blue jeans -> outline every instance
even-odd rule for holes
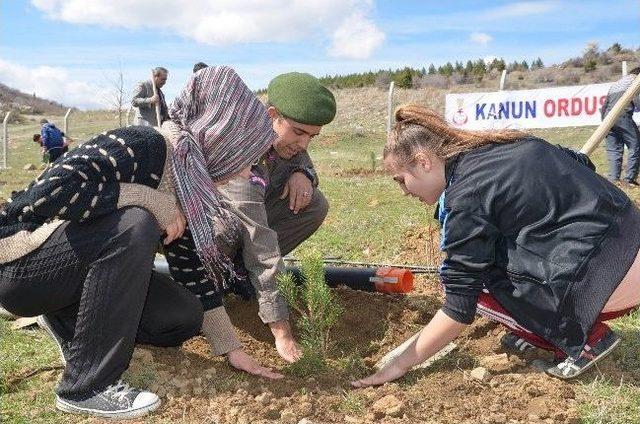
[[[622,168],[624,146],[626,145],[628,150],[627,170],[625,178],[625,181],[630,182],[635,180],[638,175],[640,163],[640,132],[636,124],[632,119],[630,114],[625,114],[614,124],[606,138],[606,150],[609,163],[609,178],[613,180],[619,180]]]

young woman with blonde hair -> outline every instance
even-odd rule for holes
[[[423,362],[457,337],[473,320],[476,312],[504,324],[510,331],[501,339],[505,349],[520,350],[531,345],[556,352],[556,361],[548,366],[547,373],[562,379],[575,377],[609,354],[620,341],[603,321],[626,314],[640,305],[640,212],[624,192],[596,173],[587,157],[519,131],[509,130],[471,132],[455,128],[434,112],[418,105],[405,105],[396,112],[396,124],[384,148],[385,165],[404,192],[432,205],[438,203],[438,217],[442,227],[441,247],[446,256],[439,270],[446,295],[444,304],[414,342],[401,355],[375,374],[352,383],[357,387],[381,384],[399,378],[415,365]]]

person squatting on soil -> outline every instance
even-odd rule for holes
[[[624,112],[618,119],[610,130],[605,141],[607,156],[609,164],[609,179],[615,182],[619,181],[622,168],[624,147],[626,146],[628,150],[627,170],[624,180],[627,183],[636,186],[640,185],[637,181],[638,171],[640,167],[640,132],[636,124],[633,120],[633,114],[636,107],[640,107],[640,96],[636,96],[626,108]],[[636,67],[625,76],[611,86],[602,109],[602,118],[603,120],[629,87],[640,72],[640,67]]]
[[[436,113],[418,105],[407,105],[397,109],[395,126],[384,148],[385,165],[404,192],[428,204],[439,204],[438,216],[442,226],[441,248],[446,255],[439,271],[446,296],[444,304],[412,345],[377,373],[352,383],[356,387],[375,385],[399,378],[414,366],[426,360],[456,338],[473,320],[477,312],[503,324],[511,331],[501,342],[508,348],[519,349],[523,342],[556,352],[558,359],[545,370],[551,375],[565,379],[577,376],[609,354],[620,340],[603,321],[624,315],[640,305],[640,212],[624,192],[589,168],[586,156],[554,146],[541,139],[513,130],[469,132],[451,127]]]
[[[309,74],[293,72],[277,76],[269,83],[267,112],[276,137],[271,147],[251,168],[248,177],[240,176],[216,187],[225,200],[225,207],[237,225],[221,228],[216,244],[234,261],[233,290],[247,298],[254,292],[258,300],[260,319],[271,328],[278,354],[289,363],[300,358],[301,351],[293,337],[289,321],[289,310],[285,300],[278,290],[276,278],[285,268],[282,257],[312,235],[321,225],[328,212],[328,202],[317,187],[318,181],[312,162],[306,150],[310,142],[321,130],[322,126],[332,121],[337,110],[333,94]],[[213,353],[218,355],[227,354],[232,365],[247,372],[272,378],[281,378],[282,375],[260,365],[245,353],[222,303],[222,291],[218,290],[204,272],[201,261],[187,231],[184,237],[164,248],[170,271],[177,281],[187,281],[186,286],[202,300],[205,312],[202,331],[210,341]],[[193,108],[184,105],[192,100],[184,96],[178,96],[171,110],[172,121],[163,126],[163,131],[174,135],[178,129],[175,122],[182,121],[196,132],[199,118],[184,115]],[[178,195],[187,197],[178,183]]]
[[[265,107],[230,67],[204,69],[192,77],[180,96],[179,106],[172,108],[177,118],[171,125],[176,131],[165,136],[152,128],[140,126],[121,128],[100,134],[57,160],[24,190],[14,193],[0,212],[0,305],[18,316],[40,316],[40,323],[54,338],[60,348],[65,368],[56,391],[56,405],[60,410],[117,418],[128,418],[142,415],[158,407],[160,400],[155,394],[130,387],[119,379],[129,363],[135,342],[164,346],[175,346],[200,332],[204,313],[201,302],[182,285],[202,284],[175,276],[175,282],[152,271],[154,256],[163,231],[165,246],[182,237],[186,224],[209,280],[219,289],[230,282],[219,277],[225,272],[233,277],[233,264],[217,246],[217,241],[222,229],[235,224],[214,186],[244,172],[270,148],[276,136]],[[180,206],[171,190],[175,181]]]

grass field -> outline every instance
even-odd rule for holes
[[[299,249],[320,249],[324,255],[354,260],[399,262],[413,260],[426,264],[434,258],[419,258],[406,252],[406,240],[414,233],[433,225],[432,210],[401,194],[392,180],[381,172],[380,154],[384,140],[383,125],[376,124],[374,131],[367,131],[369,116],[364,110],[358,114],[350,120],[338,119],[345,125],[332,125],[311,145],[310,152],[318,168],[322,189],[332,206],[326,222],[314,236],[302,245]],[[39,330],[12,330],[8,321],[0,320],[0,423],[39,423],[86,422],[79,418],[60,414],[53,407],[53,390],[60,370],[45,371],[15,384],[15,379],[27,372],[45,366],[58,364],[57,353],[51,341]],[[570,386],[575,390],[580,421],[586,423],[640,423],[640,316],[636,314],[615,321],[613,326],[623,337],[623,343],[606,366],[591,372]],[[33,123],[10,126],[9,170],[0,171],[0,198],[8,198],[12,190],[23,187],[36,176],[39,171],[26,171],[22,168],[29,163],[39,166],[40,157],[39,148],[30,139],[39,126]],[[115,127],[113,116],[107,113],[81,113],[76,116],[69,132],[78,143],[96,133]],[[588,137],[594,128],[566,128],[533,132],[551,142],[578,148]],[[344,393],[335,413],[366,417],[366,400],[356,392]],[[150,416],[145,422],[193,422],[177,413],[174,419]],[[607,169],[601,147],[593,157],[600,173]],[[640,189],[625,189],[634,200],[640,199]],[[144,380],[145,376],[142,371],[132,377]],[[403,384],[426,384],[419,380]],[[312,422],[325,422],[320,418],[312,418]]]

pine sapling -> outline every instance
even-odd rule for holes
[[[301,263],[302,284],[297,284],[292,274],[286,272],[278,277],[278,286],[290,307],[300,315],[297,324],[300,331],[300,341],[303,351],[303,357],[293,368],[303,374],[317,373],[326,367],[326,358],[331,347],[330,338],[330,331],[337,322],[342,310],[326,283],[324,273],[324,266],[320,256],[316,254],[303,256]]]

